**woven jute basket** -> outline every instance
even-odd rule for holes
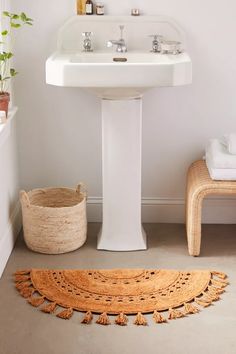
[[[27,245],[30,249],[36,252],[48,254],[59,254],[69,252],[77,249],[83,245],[86,240],[87,232],[86,201],[87,197],[84,185],[80,182],[76,190],[67,188],[55,188],[35,189],[27,193],[24,191],[20,191],[20,199],[22,207],[24,238]]]

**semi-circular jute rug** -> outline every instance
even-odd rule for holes
[[[29,303],[35,307],[39,307],[44,313],[56,313],[57,318],[70,319],[75,311],[85,312],[82,323],[91,323],[94,315],[97,315],[96,323],[106,325],[111,323],[109,315],[116,315],[115,323],[119,325],[126,325],[128,321],[127,315],[136,315],[134,322],[137,325],[148,325],[144,314],[153,313],[153,318],[156,323],[162,323],[172,319],[180,318],[190,314],[198,313],[201,307],[206,307],[219,299],[221,294],[228,283],[225,274],[221,272],[200,270],[188,271],[166,270],[119,269],[111,270],[64,270],[33,269],[16,271],[15,276],[16,287],[24,298],[27,298]],[[163,314],[168,310],[168,315]]]

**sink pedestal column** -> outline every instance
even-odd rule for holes
[[[143,250],[147,248],[146,241],[146,235],[141,224],[141,153],[142,131],[142,99],[122,100],[110,100],[102,99],[102,128],[103,150],[103,225],[98,240],[98,249],[117,251],[122,251]]]

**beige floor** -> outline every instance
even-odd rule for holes
[[[201,257],[195,258],[188,256],[186,244],[184,225],[156,224],[144,226],[149,236],[149,251],[122,253],[96,251],[96,238],[99,228],[99,224],[90,224],[88,242],[83,248],[70,254],[57,256],[41,255],[28,251],[20,237],[12,254],[0,283],[0,354],[126,354],[209,354],[236,354],[236,226],[224,225],[219,226],[209,225],[203,227],[203,240]],[[148,315],[149,327],[138,327],[132,324],[132,318],[128,327],[121,327],[114,325],[105,327],[94,324],[86,326],[80,324],[80,314],[75,314],[70,321],[64,321],[50,315],[46,315],[28,305],[24,299],[18,295],[13,285],[12,274],[17,268],[28,268],[31,267],[84,268],[143,267],[147,268],[206,269],[216,269],[228,273],[231,283],[221,301],[197,314],[161,325],[155,325]]]

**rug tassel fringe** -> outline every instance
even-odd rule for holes
[[[188,303],[185,303],[184,306],[185,310],[185,314],[195,314],[199,312],[199,309],[192,304]]]
[[[14,274],[15,276],[18,275],[26,275],[30,274],[31,270],[32,269],[29,269],[25,270],[20,270],[15,272]]]
[[[26,282],[22,282],[16,283],[15,287],[16,287],[17,290],[23,290],[21,289],[26,288],[30,287],[30,286],[32,283],[28,281]]]
[[[211,305],[211,302],[207,301],[203,299],[197,298],[195,298],[195,302],[199,305],[203,307],[207,307]]]
[[[48,304],[41,308],[41,311],[45,313],[52,314],[55,310],[57,306],[57,303],[56,302],[52,302]]]
[[[138,313],[135,319],[134,324],[140,326],[140,325],[145,326],[147,326],[147,321],[144,316],[143,316],[141,312],[138,312]]]
[[[182,311],[173,309],[169,309],[169,314],[168,319],[171,320],[179,318],[185,317],[185,315]]]
[[[115,320],[115,323],[118,325],[122,326],[126,326],[128,322],[128,318],[124,313],[120,313]]]
[[[224,293],[225,291],[225,289],[223,288],[217,288],[213,286],[209,286],[208,289],[208,291],[212,294],[217,294],[219,295]]]
[[[45,299],[44,297],[36,297],[30,296],[32,297],[28,299],[28,301],[32,306],[37,307],[38,307],[44,303]]]
[[[105,312],[101,314],[97,320],[96,323],[102,325],[110,325],[110,321],[108,316],[106,312]]]
[[[215,294],[208,291],[208,292],[202,294],[204,295],[203,298],[204,299],[211,301],[209,302],[216,301],[220,300],[220,298],[219,294]]]
[[[155,310],[153,314],[153,319],[155,323],[166,323],[167,321],[159,312]]]
[[[23,282],[27,281],[31,279],[31,276],[29,275],[15,275],[15,281],[18,282]]]
[[[225,280],[221,280],[211,279],[211,284],[219,288],[223,288],[227,286],[229,283],[229,282]]]
[[[72,317],[73,313],[73,309],[72,308],[68,308],[68,309],[62,311],[56,315],[58,317],[62,319],[68,319],[68,320]]]
[[[221,279],[226,279],[227,277],[227,275],[226,274],[222,272],[212,271],[211,274],[216,276]]]
[[[91,311],[88,311],[85,315],[82,321],[80,322],[84,324],[89,324],[91,323],[93,319],[93,315]]]
[[[26,299],[31,297],[34,293],[36,290],[34,288],[30,287],[28,288],[24,288],[20,290],[20,293],[22,297],[26,298]]]

